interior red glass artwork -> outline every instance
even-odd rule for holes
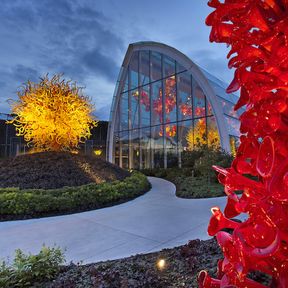
[[[240,98],[234,109],[245,107],[245,111],[241,116],[241,143],[231,167],[227,169],[214,167],[219,174],[219,181],[224,185],[227,196],[227,204],[223,214],[217,206],[212,208],[212,216],[208,229],[209,235],[215,236],[223,252],[224,258],[218,262],[218,279],[211,278],[206,271],[200,272],[198,279],[199,287],[203,288],[262,287],[288,287],[288,111],[287,107],[288,85],[288,0],[226,0],[221,2],[217,0],[212,0],[207,4],[215,10],[206,18],[206,24],[211,27],[210,42],[227,43],[231,49],[227,57],[230,59],[228,64],[229,68],[235,68],[235,77],[227,89],[228,93],[240,90]],[[254,271],[260,271],[270,276],[270,283],[266,284],[258,282],[251,276]],[[235,222],[232,218],[244,213],[246,217],[241,223]],[[223,228],[230,228],[229,232],[224,232]],[[243,193],[235,194],[236,190]]]

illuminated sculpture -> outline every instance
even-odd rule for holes
[[[24,136],[25,141],[33,145],[34,151],[68,151],[78,146],[79,142],[83,142],[90,137],[90,128],[97,123],[92,119],[91,114],[93,108],[87,97],[82,95],[82,88],[77,87],[76,83],[72,83],[69,81],[62,80],[60,75],[56,75],[50,79],[46,75],[38,84],[28,81],[22,90],[18,92],[19,100],[12,103],[12,110],[16,117],[8,122],[14,124],[16,128],[17,136]]]
[[[214,128],[211,127],[208,131],[207,136],[206,135],[207,130],[206,123],[205,119],[201,118],[202,119],[198,119],[196,125],[188,130],[186,137],[188,151],[192,151],[195,147],[199,147],[200,148],[206,145],[207,145],[207,141],[208,139],[209,146],[213,148],[214,149],[220,148],[220,139],[218,131],[216,127]]]
[[[175,75],[165,79],[165,107],[166,119],[166,123],[170,123],[169,114],[176,108],[176,82]],[[163,97],[162,88],[159,88],[158,93],[158,97],[152,101],[152,105],[153,111],[159,119],[159,123],[163,123],[163,119],[162,106]],[[150,102],[148,94],[143,90],[140,95],[138,90],[131,95],[136,98],[140,97],[140,104],[144,105],[146,111],[150,111]],[[176,137],[176,125],[172,125],[166,124],[165,134],[162,126],[159,132],[159,136],[163,136],[164,134],[168,137]]]
[[[231,168],[227,169],[215,167],[219,174],[219,180],[224,185],[227,196],[227,204],[223,215],[218,207],[212,208],[212,216],[208,230],[209,235],[216,236],[218,242],[223,251],[224,259],[218,262],[218,279],[211,279],[205,270],[200,273],[198,278],[200,287],[231,287],[268,287],[249,278],[249,272],[257,270],[272,276],[271,287],[288,287],[288,144],[288,111],[287,107],[288,85],[288,0],[227,0],[222,3],[217,0],[211,0],[208,5],[217,9],[209,15],[206,22],[212,29],[210,37],[210,41],[227,43],[231,46],[229,66],[236,68],[235,76],[227,91],[231,92],[241,89],[241,95],[235,109],[246,105],[246,110],[241,117],[241,143]],[[247,213],[248,219],[242,223],[235,222],[230,219],[242,213]],[[231,234],[220,230],[224,228],[234,229]],[[235,194],[236,190],[244,192],[240,198]],[[254,176],[257,180],[247,179],[246,174]]]

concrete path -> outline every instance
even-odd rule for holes
[[[136,254],[156,251],[166,248],[170,248],[184,244],[189,240],[197,238],[202,239],[208,239],[207,231],[207,225],[211,215],[210,210],[211,206],[219,206],[223,208],[226,202],[225,197],[205,199],[180,199],[175,196],[175,186],[171,183],[160,178],[148,177],[153,187],[148,193],[132,201],[112,207],[76,214],[38,219],[4,222],[0,222],[0,258],[12,257],[15,249],[20,248],[26,252],[37,253],[43,244],[50,246],[56,245],[66,249],[66,260],[76,262],[81,260],[85,263],[95,262],[104,260],[121,258]]]

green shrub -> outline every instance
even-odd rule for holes
[[[0,265],[0,287],[6,288],[17,287],[21,288],[30,287],[42,287],[40,283],[54,279],[60,271],[60,265],[64,263],[65,259],[63,253],[60,248],[51,248],[43,246],[39,254],[33,255],[26,255],[19,249],[15,251],[15,257],[13,263],[9,266],[4,260]]]
[[[0,189],[0,217],[3,219],[24,218],[28,218],[46,215],[53,215],[95,209],[107,206],[119,202],[134,198],[149,190],[150,184],[145,175],[136,171],[122,181],[116,181],[109,183],[95,184],[93,183],[76,187],[65,187],[58,189],[49,190],[37,189],[26,189],[22,190],[13,188],[4,188]]]
[[[217,183],[208,183],[206,178],[202,177],[185,177],[187,178],[183,178],[176,184],[177,188],[176,194],[178,197],[185,198],[205,198],[214,197],[225,196],[224,192],[224,188],[221,184]]]

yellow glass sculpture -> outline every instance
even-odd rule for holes
[[[62,80],[62,75],[57,74],[50,79],[47,74],[39,83],[28,81],[18,93],[19,99],[12,103],[12,111],[16,116],[9,123],[15,124],[17,136],[23,136],[28,145],[33,147],[35,151],[70,151],[78,147],[78,144],[83,142],[91,136],[90,129],[98,124],[93,119],[91,114],[94,106],[90,103],[90,99],[82,94],[82,88],[77,86],[75,82]]]
[[[205,145],[207,145],[207,138],[208,136],[208,140],[209,146],[216,149],[220,147],[220,138],[218,133],[217,128],[211,127],[209,128],[207,133],[206,129],[206,124],[205,119],[199,119],[196,124],[194,128],[190,128],[186,135],[186,139],[188,147],[187,146],[188,151],[192,151],[194,147],[195,148],[199,148]]]

